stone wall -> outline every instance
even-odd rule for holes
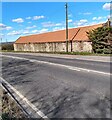
[[[66,49],[66,43],[58,42],[60,43],[37,43],[31,44],[33,43],[29,44],[14,44],[14,50],[17,51],[27,51],[42,52],[64,52]]]
[[[76,52],[92,52],[92,42],[84,42],[80,41],[82,42],[73,42],[73,51]]]
[[[26,51],[41,52],[65,52],[66,50],[66,42],[55,42],[53,43],[36,43],[22,44],[14,44],[14,50],[17,51]],[[72,48],[73,52],[91,52],[92,50],[91,42],[73,42],[72,44]],[[68,51],[71,52],[71,43],[68,43]]]

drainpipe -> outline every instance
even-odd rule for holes
[[[72,40],[70,40],[71,46],[71,53],[73,49],[72,46]]]

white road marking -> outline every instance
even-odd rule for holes
[[[50,120],[48,117],[35,106],[25,97],[18,91],[5,80],[1,77],[0,76],[1,82],[2,83],[3,82],[4,83],[15,93],[26,103],[37,113],[40,117],[46,120],[46,119],[49,120]]]
[[[100,74],[108,75],[112,75],[111,73],[110,73],[99,71],[88,69],[78,67],[74,67],[66,65],[55,63],[47,62],[45,61],[41,61],[33,59],[29,59],[20,57],[10,56],[6,55],[2,55],[0,56],[8,57],[12,58],[17,59],[27,60],[31,62],[35,62],[47,64],[57,66],[64,67],[71,70],[81,71],[92,72]]]
[[[72,67],[68,67],[68,69],[77,71],[81,71],[79,69]]]

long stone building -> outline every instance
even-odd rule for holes
[[[17,51],[25,51],[42,52],[65,52],[66,50],[66,30],[59,30],[61,31],[47,32],[49,33],[37,34],[27,36],[23,36],[17,39],[14,44],[14,50]],[[69,39],[68,40],[68,52],[92,52],[92,42],[88,39],[87,34],[86,32],[102,26],[102,24],[98,24],[96,25],[88,26],[75,28],[69,29],[68,32]]]

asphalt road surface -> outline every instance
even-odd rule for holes
[[[83,60],[71,59],[41,56],[37,56],[31,55],[4,53],[2,57],[2,77],[15,88],[23,95],[35,106],[41,111],[49,118],[110,118],[110,107],[111,109],[110,100],[110,74],[109,76],[110,68],[110,63],[108,62],[99,62],[95,61]],[[27,59],[22,59],[25,58]]]

